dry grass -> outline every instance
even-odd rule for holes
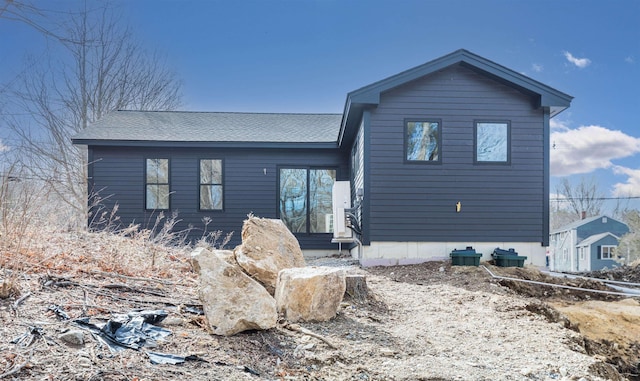
[[[28,246],[15,249],[5,245],[0,246],[0,267],[14,271],[26,273],[47,271],[57,273],[73,273],[97,271],[112,272],[130,276],[154,276],[166,278],[179,278],[192,271],[188,259],[190,250],[188,246],[172,247],[151,242],[142,234],[131,238],[107,232],[79,232],[71,233],[49,232],[45,234],[28,237]]]
[[[60,209],[61,202],[51,195],[42,192],[43,188],[34,182],[18,180],[15,171],[7,171],[0,181],[0,298],[10,298],[19,294],[16,279],[26,274],[43,272],[74,275],[79,273],[106,272],[130,276],[181,279],[194,276],[189,260],[189,254],[192,248],[186,241],[188,231],[178,231],[174,228],[179,221],[177,213],[166,217],[163,213],[157,214],[154,226],[150,229],[141,229],[138,225],[122,226],[117,215],[118,205],[111,210],[89,208],[95,212],[90,216],[92,228],[88,230],[70,229],[79,220],[87,221],[83,216],[69,217],[65,211]],[[204,218],[205,232],[197,244],[220,248],[227,244],[232,235],[216,231],[207,231],[212,220]],[[90,199],[98,205],[102,200],[96,195]]]

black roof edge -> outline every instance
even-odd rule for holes
[[[538,107],[547,107],[552,111],[550,116],[554,116],[570,106],[573,96],[569,95],[513,70],[464,49],[459,49],[453,52],[368,85],[347,93],[338,142],[342,144],[344,137],[352,134],[346,132],[346,128],[351,128],[360,121],[361,113],[365,108],[375,106],[379,103],[380,94],[414,80],[459,63],[468,68],[506,84],[530,95],[538,95]]]

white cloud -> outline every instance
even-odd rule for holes
[[[568,125],[569,122],[562,120],[557,117],[550,120],[550,126],[551,130],[559,130],[566,131],[570,129]]]
[[[573,64],[579,68],[584,68],[590,64],[591,60],[587,58],[578,58],[573,56],[570,52],[566,51],[565,50],[564,55],[569,62]]]
[[[542,72],[544,69],[543,65],[535,63],[533,63],[532,66],[532,70],[535,72]]]
[[[556,176],[569,176],[567,175],[589,173],[597,169],[609,168],[613,166],[612,160],[633,156],[640,151],[640,139],[628,135],[620,131],[612,130],[597,125],[583,126],[576,129],[570,129],[563,125],[556,125],[556,131],[551,132],[551,150],[550,159],[551,175]]]
[[[615,174],[625,175],[629,177],[625,183],[618,183],[614,184],[612,193],[616,197],[640,197],[640,169],[633,169],[621,166],[614,166],[613,170]]]
[[[631,56],[627,56],[629,57],[626,57],[624,61],[627,63],[632,64],[635,62],[634,58]]]
[[[9,146],[7,146],[3,144],[2,139],[0,139],[0,152],[4,152],[9,150],[10,149]]]

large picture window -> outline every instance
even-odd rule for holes
[[[405,123],[405,160],[415,162],[440,162],[441,158],[441,124],[440,120],[407,120]]]
[[[200,202],[199,206],[200,210],[223,210],[223,187],[222,164],[222,160],[210,159],[201,159],[199,168],[200,176],[200,198],[199,196]]]
[[[170,193],[169,178],[169,159],[161,158],[154,158],[150,159],[146,159],[146,187],[145,208],[148,210],[169,210],[169,197]]]
[[[293,233],[332,233],[332,190],[336,177],[336,169],[284,168],[280,168],[279,173],[279,210],[280,218]]]
[[[509,163],[510,159],[510,126],[508,122],[475,121],[475,162],[480,163]]]

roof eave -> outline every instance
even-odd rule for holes
[[[307,149],[334,149],[338,147],[336,141],[326,142],[257,142],[235,141],[221,142],[199,141],[169,141],[113,140],[79,139],[72,139],[73,144],[80,145],[110,147],[137,147],[160,148],[241,148],[281,148],[294,149],[298,148]]]
[[[348,94],[345,107],[345,111],[341,125],[337,142],[338,147],[342,147],[344,142],[349,143],[355,134],[354,128],[356,128],[360,121],[363,111],[368,108],[377,106],[377,103],[354,103]]]

